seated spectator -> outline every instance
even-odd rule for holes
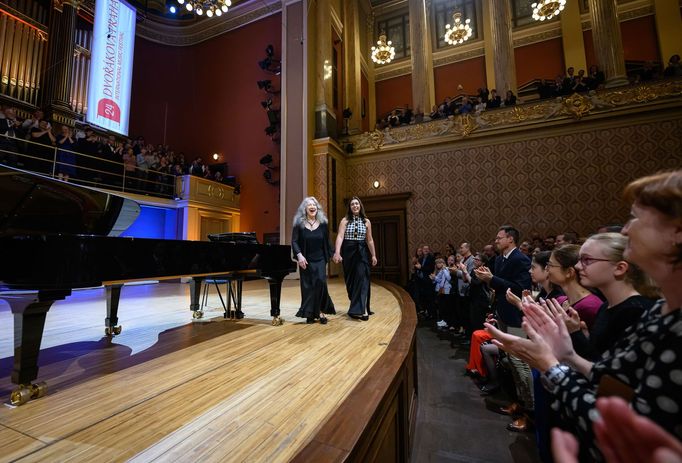
[[[596,65],[592,65],[589,69],[589,74],[587,80],[587,85],[590,90],[596,90],[602,88],[605,82],[605,75]]]
[[[486,109],[493,109],[498,108],[501,106],[502,100],[501,102],[501,97],[497,94],[496,89],[492,89],[490,92],[489,100],[486,106]]]
[[[677,77],[682,76],[682,67],[680,63],[680,55],[676,54],[672,55],[667,66],[664,71],[664,77]]]
[[[441,118],[442,116],[443,118],[443,114],[441,113],[438,105],[433,105],[431,113],[430,112],[429,116],[432,120]]]
[[[399,117],[400,121],[401,124],[405,124],[406,125],[411,123],[413,115],[412,109],[408,107],[410,106],[406,103],[405,108],[405,109]]]
[[[517,98],[513,93],[511,90],[507,90],[506,97],[504,101],[504,106],[507,107],[516,105]]]
[[[584,92],[588,90],[587,80],[585,77],[585,71],[581,69],[576,77],[575,76],[574,83],[572,88],[572,92],[576,92],[579,93]]]
[[[419,123],[423,122],[424,118],[424,114],[420,107],[417,107],[414,116],[414,123]]]
[[[469,100],[468,96],[464,96],[459,107],[457,112],[460,114],[468,114],[472,112],[473,110],[473,106]]]
[[[387,117],[387,121],[388,125],[392,127],[396,127],[400,125],[400,117],[397,110],[393,110],[389,116]]]
[[[487,88],[478,88],[477,92],[477,96],[480,102],[485,103],[487,103],[489,99],[489,92]]]
[[[563,76],[559,75],[557,75],[554,80],[552,86],[552,96],[555,97],[559,97],[564,95],[563,86]]]

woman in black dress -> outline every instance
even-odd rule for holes
[[[372,314],[370,307],[370,261],[372,266],[376,266],[377,262],[370,221],[366,218],[364,208],[359,198],[353,197],[349,203],[346,216],[341,220],[337,237],[334,258],[335,263],[343,262],[344,276],[350,304],[348,315],[352,318],[368,321],[368,316]]]
[[[336,314],[335,309],[328,292],[326,277],[326,265],[332,254],[328,228],[328,221],[317,199],[313,197],[307,197],[302,202],[293,220],[292,243],[292,250],[300,268],[301,305],[296,317],[306,318],[306,323],[313,323],[318,318],[322,324],[327,324],[327,318],[322,314]]]

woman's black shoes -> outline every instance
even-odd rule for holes
[[[348,313],[348,316],[351,318],[365,321],[369,320],[369,316],[367,315],[362,315],[352,314]]]
[[[369,320],[369,316],[368,315],[364,315],[359,318],[364,321],[368,321]]]
[[[315,321],[315,319],[311,317],[307,318],[306,319],[306,324],[313,324]]]
[[[321,319],[320,317],[320,324],[327,324],[328,320],[326,317],[322,317]]]
[[[368,315],[373,315],[376,313],[370,310],[368,310]]]

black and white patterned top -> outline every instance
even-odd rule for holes
[[[365,220],[358,216],[353,216],[352,220],[348,221],[344,235],[344,239],[348,240],[359,241],[363,241],[366,239],[367,229],[365,222]]]
[[[663,316],[660,311],[665,300],[660,300],[644,312],[637,324],[630,327],[625,333],[623,338],[610,349],[603,353],[601,359],[595,363],[588,378],[575,371],[571,370],[552,398],[551,408],[560,413],[566,428],[578,436],[581,447],[581,454],[599,460],[604,459],[595,445],[592,422],[600,416],[595,407],[597,386],[604,375],[609,375],[623,382],[635,391],[630,405],[639,414],[647,417],[680,439],[682,434],[682,308]]]

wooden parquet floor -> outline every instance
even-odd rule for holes
[[[124,330],[111,341],[102,335],[105,307],[103,289],[78,291],[69,299],[56,303],[48,314],[41,352],[39,379],[49,383],[49,395],[19,407],[0,406],[0,461],[222,461],[274,462],[290,460],[310,439],[386,349],[400,322],[400,307],[389,291],[380,286],[372,285],[372,307],[376,314],[367,323],[346,317],[347,298],[342,281],[332,279],[329,290],[339,314],[330,316],[328,325],[310,324],[294,317],[300,301],[298,281],[285,281],[282,296],[283,327],[270,325],[268,288],[264,281],[247,282],[244,286],[243,309],[247,317],[241,321],[225,320],[214,289],[203,321],[190,321],[188,285],[175,282],[124,287],[118,316]],[[13,349],[12,316],[6,303],[0,302],[0,395],[5,402],[13,387],[9,379]]]

